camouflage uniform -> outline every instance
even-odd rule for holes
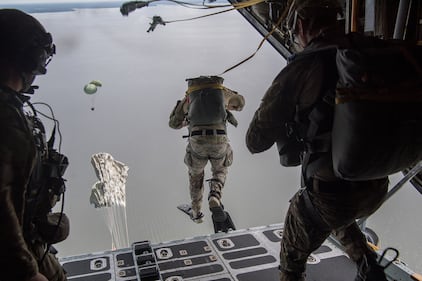
[[[293,197],[285,219],[280,255],[281,271],[296,273],[297,277],[288,279],[286,274],[283,280],[305,280],[299,275],[304,272],[308,256],[321,245],[330,233],[334,233],[345,247],[346,251],[355,262],[361,259],[364,254],[374,255],[367,245],[365,237],[355,222],[357,218],[368,216],[378,209],[387,191],[388,179],[358,182],[345,181],[335,177],[331,162],[331,152],[312,154],[307,167],[303,167],[310,178],[306,183],[307,191],[300,190]],[[301,123],[306,129],[309,124],[309,113],[320,96],[330,90],[334,90],[337,79],[335,64],[335,53],[327,52],[323,53],[313,53],[292,58],[288,65],[279,73],[264,96],[262,102],[252,120],[246,136],[247,147],[253,153],[257,153],[267,150],[276,142],[282,146],[288,142],[288,132],[286,132],[286,123],[296,121]],[[305,49],[304,52],[327,45],[334,44],[342,38],[328,32],[313,40]],[[305,201],[305,191],[314,208],[310,209]],[[326,123],[326,129],[329,134],[330,123]],[[308,169],[312,165],[312,172]]]
[[[25,203],[25,195],[32,170],[35,164],[36,149],[33,137],[27,121],[21,109],[26,98],[3,86],[0,90],[0,130],[2,134],[0,142],[0,222],[2,226],[0,232],[0,242],[3,248],[0,252],[1,281],[27,280],[39,272],[45,275],[49,281],[61,281],[66,280],[63,269],[53,255],[48,254],[42,264],[38,264],[45,251],[45,245],[41,243],[28,244],[25,240],[26,233],[23,232],[23,227]]]
[[[226,179],[228,168],[233,163],[233,152],[226,134],[226,121],[220,124],[196,126],[189,123],[188,117],[189,107],[189,99],[187,95],[183,100],[179,101],[170,116],[169,125],[171,128],[178,129],[189,125],[189,135],[184,162],[188,166],[189,186],[192,208],[194,214],[200,214],[202,205],[204,186],[204,168],[209,161],[211,165],[212,177],[209,181],[210,189],[209,196],[213,196],[220,200],[222,196],[222,192]],[[226,109],[241,110],[244,104],[238,107],[230,107],[229,99],[238,94],[224,87],[223,91],[226,107]],[[236,126],[237,122],[231,114],[227,110],[228,116],[228,121]],[[206,134],[206,130],[214,132],[211,134]],[[199,135],[191,135],[193,132],[199,132]],[[222,134],[217,134],[218,130]]]

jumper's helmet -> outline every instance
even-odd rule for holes
[[[46,73],[46,67],[55,52],[55,46],[53,43],[51,34],[47,32],[38,20],[28,14],[16,9],[0,9],[0,36],[1,40],[0,47],[0,62],[2,66],[14,67],[18,72],[31,75],[41,75]]]
[[[285,24],[291,38],[293,38],[293,34],[295,33],[297,21],[298,17],[308,20],[312,18],[318,18],[323,19],[327,17],[335,17],[339,14],[342,15],[342,9],[339,0],[292,0],[286,17]]]

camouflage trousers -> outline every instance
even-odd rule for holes
[[[47,253],[43,260],[43,258],[45,251],[43,244],[36,243],[30,246],[30,250],[38,262],[39,272],[43,274],[49,281],[66,281],[67,279],[65,272],[55,255],[51,253]]]
[[[371,181],[357,182],[342,181],[326,182],[314,179],[312,186],[308,189],[310,201],[314,207],[313,213],[306,205],[303,193],[300,191],[291,199],[289,208],[285,219],[280,254],[280,270],[285,271],[300,273],[305,271],[307,259],[311,253],[321,246],[332,232],[344,247],[346,252],[353,261],[357,261],[365,254],[373,253],[367,243],[366,238],[356,223],[356,219],[368,216],[379,208],[388,190],[388,179],[383,179]],[[315,220],[315,212],[321,220],[318,224]]]
[[[187,146],[184,161],[188,168],[189,180],[189,188],[192,207],[193,211],[198,213],[201,210],[204,190],[204,170],[208,162],[211,164],[212,177],[209,181],[210,185],[210,192],[219,199],[221,199],[223,189],[226,179],[228,168],[232,163],[233,159],[233,153],[226,135],[216,135],[214,136],[194,136],[189,138],[189,143]]]

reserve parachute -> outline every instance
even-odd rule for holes
[[[111,235],[112,241],[112,249],[116,249],[129,247],[129,242],[126,209],[126,195],[125,186],[129,168],[121,162],[117,161],[108,153],[98,153],[91,156],[91,163],[99,180],[92,187],[90,199],[90,203],[103,214],[106,223]]]

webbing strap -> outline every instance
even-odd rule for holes
[[[200,84],[189,86],[186,92],[186,95],[188,95],[193,92],[204,89],[218,89],[222,90],[226,88],[221,84],[213,83],[207,83],[205,84]]]
[[[237,10],[249,7],[260,3],[266,1],[264,0],[248,0],[250,1],[239,2],[241,3],[236,3],[228,5],[220,5],[216,6],[206,5],[204,6],[208,9],[213,8],[220,8],[229,6],[233,6],[234,7],[225,10],[213,13],[191,18],[175,20],[168,21],[164,21],[165,23],[169,23],[187,21],[198,19],[223,13],[228,11]],[[177,1],[172,1],[175,2]]]

